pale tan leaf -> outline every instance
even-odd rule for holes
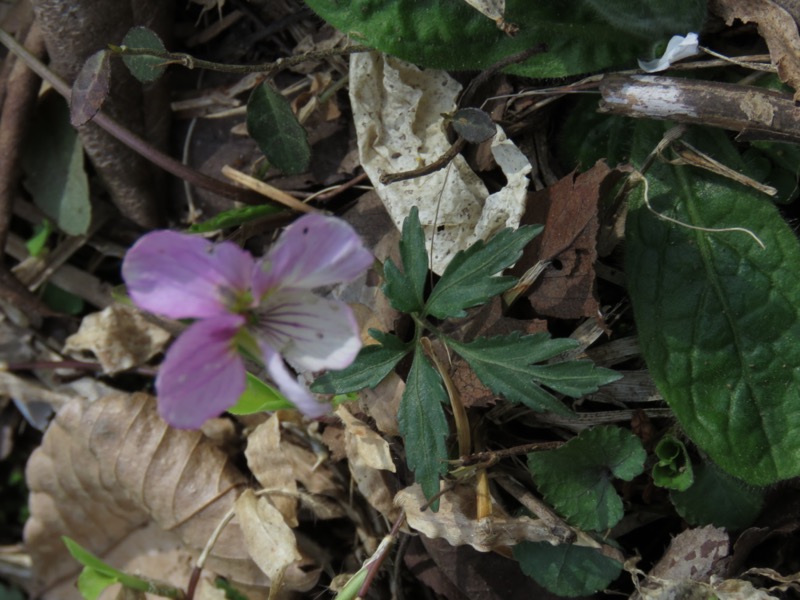
[[[120,304],[113,304],[100,312],[87,315],[83,320],[78,331],[67,339],[64,352],[81,358],[81,352],[90,352],[94,354],[107,374],[113,374],[145,363],[164,349],[170,335],[166,330],[146,320],[139,311],[132,307]]]
[[[454,546],[467,544],[484,553],[503,546],[512,546],[522,541],[544,541],[555,544],[559,541],[541,521],[524,516],[513,518],[499,514],[476,520],[476,494],[474,486],[460,486],[441,495],[439,511],[435,513],[429,510],[420,509],[428,503],[418,483],[400,491],[395,497],[395,505],[405,510],[408,526],[430,538],[443,538]]]
[[[242,529],[246,546],[253,559],[271,581],[281,580],[289,565],[303,558],[298,551],[295,536],[291,528],[286,524],[280,511],[276,508],[264,497],[257,498],[252,490],[247,489],[240,495],[235,504],[235,511]],[[313,587],[316,577],[309,587]]]
[[[102,557],[125,548],[138,528],[151,527],[153,532],[133,550],[127,561],[141,552],[160,552],[183,548],[196,557],[246,484],[246,480],[226,456],[200,433],[170,429],[157,415],[154,398],[147,395],[118,393],[90,403],[77,398],[64,406],[46,432],[41,445],[31,456],[26,472],[29,487],[31,515],[25,527],[24,540],[33,560],[35,590],[46,590],[66,581],[71,584],[79,570],[59,538],[67,534],[86,548]],[[241,529],[232,522],[223,531],[207,563],[208,568],[241,585],[264,588],[269,582],[246,552]],[[187,582],[178,572],[174,578],[162,577],[171,583],[182,586]]]

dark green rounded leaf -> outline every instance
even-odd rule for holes
[[[152,82],[161,77],[166,69],[163,58],[143,55],[125,55],[122,60],[132,74],[140,81],[145,83]],[[128,32],[123,40],[122,45],[128,48],[144,49],[165,52],[166,48],[156,33],[145,27],[133,27]]]
[[[467,141],[471,143],[480,143],[489,139],[495,135],[496,131],[496,127],[490,116],[484,111],[477,108],[469,107],[457,110],[452,117],[452,123],[453,129]]]
[[[287,99],[275,90],[268,83],[264,83],[253,90],[247,104],[247,124],[248,132],[271,163],[286,174],[293,175],[307,171],[310,163],[311,151],[306,132],[295,116]]]

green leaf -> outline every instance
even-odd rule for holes
[[[523,248],[537,235],[542,231],[543,227],[538,225],[521,227],[517,230],[505,229],[496,234],[489,242],[478,241],[467,249],[459,252],[454,256],[431,293],[423,311],[438,318],[461,317],[466,315],[464,309],[485,303],[492,297],[512,287],[517,280],[513,277],[498,276],[499,272],[513,264],[520,258]]]
[[[166,69],[164,58],[142,55],[123,55],[123,61],[133,76],[141,82],[146,83],[155,81],[161,77]],[[166,48],[161,40],[155,32],[143,26],[138,26],[130,29],[122,40],[122,45],[129,48],[152,50],[165,52]]]
[[[657,444],[654,451],[658,461],[653,467],[652,474],[655,485],[665,488],[684,491],[692,485],[694,478],[691,461],[685,445],[673,435],[667,434]]]
[[[193,225],[187,229],[187,233],[204,233],[238,226],[249,222],[254,221],[266,216],[276,214],[285,210],[284,208],[269,204],[253,206],[243,206],[227,210],[205,221]]]
[[[306,172],[310,164],[311,151],[306,132],[295,116],[287,99],[265,82],[254,89],[248,101],[246,122],[249,134],[255,141],[270,163],[288,175],[294,175]]]
[[[611,482],[614,477],[629,481],[642,472],[646,454],[639,439],[627,430],[610,426],[599,426],[585,430],[558,449],[528,454],[528,466],[541,493],[566,519],[569,523],[585,530],[603,531],[614,526],[623,517],[623,505]]]
[[[513,553],[523,572],[555,595],[567,597],[586,596],[604,589],[619,576],[622,570],[622,564],[601,554],[597,549],[566,544],[554,546],[546,542],[526,542],[514,546]]]
[[[85,304],[82,298],[55,285],[49,282],[45,284],[42,295],[42,299],[46,305],[58,312],[73,315],[78,315],[84,310]]]
[[[92,568],[87,567],[83,569],[78,578],[77,586],[79,591],[85,600],[96,600],[102,593],[107,588],[119,582],[117,578],[98,571]]]
[[[223,590],[225,595],[225,600],[248,600],[248,597],[231,585],[228,581],[221,577],[217,577],[214,582],[214,587]]]
[[[439,478],[447,472],[447,454],[446,440],[448,433],[448,425],[442,405],[448,399],[440,377],[424,355],[422,349],[418,347],[407,379],[398,414],[399,429],[403,437],[408,467],[415,473],[416,482],[420,484],[426,498],[430,499],[439,492]],[[434,512],[438,510],[438,500],[430,506]]]
[[[614,3],[613,22],[606,19],[594,6],[603,1],[565,0],[558,2],[532,2],[528,0],[506,0],[505,21],[519,26],[519,33],[512,38],[499,30],[493,22],[462,1],[448,0],[308,0],[307,4],[324,19],[353,37],[379,50],[425,67],[459,71],[484,69],[501,59],[541,43],[546,43],[549,51],[533,57],[521,65],[511,67],[509,71],[532,77],[557,77],[606,69],[616,65],[636,68],[636,58],[652,58],[656,41],[666,42],[673,34],[699,30],[705,19],[706,9],[704,0],[675,0],[671,2],[647,2],[647,18],[652,18],[646,31],[642,31],[642,13],[637,7],[644,3],[631,0]]]
[[[391,372],[402,358],[407,355],[411,348],[409,344],[404,343],[395,336],[379,332],[375,330],[370,330],[370,334],[380,343],[376,345],[370,345],[363,347],[354,361],[349,367],[338,371],[329,371],[321,376],[312,384],[311,389],[314,393],[339,394],[375,387]]]
[[[692,525],[712,525],[730,530],[741,530],[750,525],[758,516],[763,506],[764,490],[750,486],[726,473],[711,463],[703,463],[694,467],[694,483],[685,491],[671,491],[670,498],[679,515]]]
[[[237,415],[245,415],[275,410],[295,408],[294,405],[274,388],[264,382],[254,375],[248,372],[246,375],[246,381],[247,387],[234,406],[228,409],[229,413]]]
[[[566,416],[574,415],[563,403],[537,384],[541,384],[576,397],[597,390],[598,386],[619,379],[621,375],[610,370],[596,367],[593,363],[586,361],[572,361],[550,365],[535,366],[531,364],[544,361],[575,347],[577,342],[569,338],[553,339],[546,333],[522,336],[518,331],[508,335],[489,338],[480,338],[468,343],[457,342],[448,338],[445,342],[467,362],[483,384],[510,401],[521,403],[537,411],[549,411]]]
[[[34,234],[25,244],[29,254],[34,257],[40,256],[46,248],[47,242],[53,230],[52,223],[49,219],[44,219],[42,224],[37,226],[34,231]]]
[[[393,307],[402,312],[409,313],[417,313],[423,310],[425,281],[428,270],[428,256],[425,247],[425,236],[419,220],[418,209],[414,206],[404,221],[400,243],[400,250],[403,272],[398,269],[391,259],[386,260],[384,267],[384,274],[386,281],[383,290]]]
[[[698,169],[656,163],[648,172],[650,202],[656,211],[694,226],[710,228],[741,227],[752,231],[767,246],[763,250],[751,236],[740,231],[718,232],[696,231],[658,218],[643,205],[641,192],[631,200],[626,229],[626,274],[642,351],[654,380],[690,439],[727,472],[752,484],[763,485],[800,475],[800,411],[796,410],[800,389],[800,283],[795,270],[800,261],[799,241],[769,200],[748,188]],[[709,153],[701,144],[714,142],[713,157],[738,170],[737,153],[725,135],[709,130],[689,142]],[[639,138],[634,156],[642,157],[659,142],[659,135]]]
[[[61,230],[70,235],[82,235],[88,231],[91,219],[91,210],[88,181],[84,167],[84,156],[82,146],[75,130],[69,123],[69,113],[66,103],[58,96],[50,94],[43,98],[37,110],[37,116],[31,122],[22,151],[21,162],[25,175],[24,184],[37,206],[56,223]]]

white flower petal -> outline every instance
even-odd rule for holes
[[[264,364],[270,376],[283,395],[289,400],[305,415],[312,418],[317,418],[329,413],[332,409],[329,404],[319,402],[313,394],[291,374],[286,367],[280,354],[262,339],[259,343]]]
[[[638,60],[639,67],[643,70],[650,73],[666,70],[673,63],[685,58],[699,54],[699,41],[697,33],[691,32],[684,36],[676,35],[671,38],[668,44],[665,52],[661,58],[649,61]]]

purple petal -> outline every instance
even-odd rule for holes
[[[245,389],[245,366],[235,347],[234,337],[244,322],[244,318],[237,315],[225,315],[193,323],[170,347],[156,379],[159,412],[164,420],[173,427],[185,429],[197,429],[208,419],[219,415],[236,402]]]
[[[373,262],[373,257],[364,247],[362,241],[349,224],[337,218],[311,214],[304,216],[287,228],[267,255],[257,263],[253,276],[253,290],[258,298],[273,287],[309,289],[353,280],[363,273]]]
[[[150,233],[140,238],[127,253],[122,266],[122,274],[133,302],[141,308],[171,318],[200,318],[224,314],[235,296],[248,290],[254,262],[252,256],[232,243],[226,242],[216,245],[199,237],[164,230]]]
[[[350,308],[343,302],[327,300],[305,290],[286,290],[280,289],[269,295],[256,311],[258,322],[253,328],[254,335],[278,351],[294,366],[302,370],[315,371],[326,369],[340,369],[349,365],[354,359],[361,347],[358,326]]]
[[[265,366],[270,376],[282,394],[296,406],[302,413],[311,418],[317,418],[329,413],[332,407],[328,404],[319,402],[314,395],[289,372],[280,354],[272,348],[263,340],[259,340],[259,346],[261,350]]]

